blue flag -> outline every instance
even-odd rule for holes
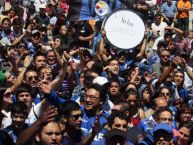
[[[96,15],[95,12],[95,6],[97,2],[102,1],[100,0],[69,0],[68,3],[70,7],[69,10],[68,17],[70,21],[77,20],[87,20],[94,19]],[[113,10],[123,8],[127,8],[131,6],[133,4],[134,0],[102,0],[104,1],[108,4],[112,11]]]

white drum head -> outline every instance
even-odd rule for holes
[[[106,36],[110,43],[116,47],[123,49],[128,49],[133,48],[139,44],[142,40],[144,36],[145,28],[144,22],[142,20],[137,14],[129,10],[122,9],[112,13],[106,20],[105,18],[104,27],[104,28],[106,32]]]

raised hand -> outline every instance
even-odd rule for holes
[[[54,121],[58,113],[57,108],[53,107],[54,106],[49,106],[43,113],[39,119],[41,123],[44,123],[42,124],[47,123],[51,121]]]

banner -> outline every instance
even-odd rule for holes
[[[68,16],[68,17],[70,21],[77,20],[87,20],[94,19],[96,16],[95,9],[95,5],[101,0],[68,0],[69,9]],[[111,10],[122,8],[128,8],[133,5],[134,1],[135,0],[102,0],[104,1],[108,4]]]

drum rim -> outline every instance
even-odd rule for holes
[[[114,14],[115,12],[122,11],[129,11],[135,13],[142,21],[144,25],[144,29],[145,28],[145,24],[143,20],[134,10],[125,8],[120,8],[122,9],[116,9],[110,14],[105,17],[102,23],[101,29],[103,30],[105,27],[106,22],[110,16]],[[136,47],[142,42],[143,38],[140,43],[135,46],[131,48],[122,48],[118,47],[111,43],[107,37],[106,35],[105,38],[108,44],[109,42],[111,46],[112,45],[114,47],[119,48],[117,49],[128,50]],[[143,36],[145,34],[145,30],[144,32]]]

